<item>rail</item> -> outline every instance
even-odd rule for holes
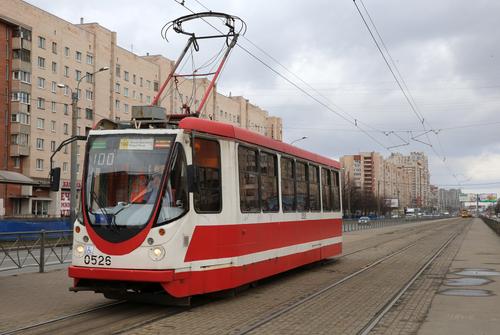
[[[500,235],[500,219],[494,219],[483,216],[481,218],[483,221],[485,223],[494,231],[499,235]]]
[[[402,218],[380,219],[371,220],[365,223],[361,223],[356,219],[343,219],[343,232],[349,232],[362,230],[369,229],[380,228],[410,223],[421,222],[425,221],[447,219],[451,216],[447,216],[445,217],[422,217]]]
[[[40,230],[42,231],[22,232],[4,232],[0,233],[0,272],[5,271],[30,267],[38,267],[39,272],[45,272],[45,267],[48,265],[62,264],[71,262],[73,230]]]

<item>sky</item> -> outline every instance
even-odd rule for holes
[[[141,2],[126,0],[29,0],[28,2],[73,23],[78,23],[82,16],[86,22],[96,22],[117,33],[119,45],[138,54],[162,54],[171,59],[176,59],[185,43],[185,37],[172,34],[167,43],[160,34],[161,28],[168,22],[180,16],[208,9],[238,16],[246,22],[248,30],[238,43],[261,61],[256,60],[241,48],[235,48],[218,82],[219,93],[245,96],[253,103],[283,120],[283,141],[288,142],[307,136],[296,146],[336,159],[343,155],[375,151],[386,157],[395,152],[423,151],[428,155],[431,183],[443,188],[461,188],[464,192],[479,193],[500,192],[500,32],[498,25],[500,2],[483,0],[401,1],[394,0],[294,1],[244,1],[184,0],[184,7],[175,0],[149,0]],[[364,17],[398,80],[395,80],[364,23]],[[200,50],[211,57],[218,46],[204,44]],[[211,28],[202,22],[192,28],[207,33]],[[295,86],[279,76],[274,71],[289,79]]]

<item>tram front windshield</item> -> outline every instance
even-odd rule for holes
[[[85,192],[87,213],[91,224],[97,226],[119,226],[140,227],[149,220],[159,193],[161,181],[174,139],[173,135],[120,134],[89,137],[88,165],[86,176],[86,185]]]

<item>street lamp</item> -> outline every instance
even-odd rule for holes
[[[76,180],[77,170],[77,144],[75,140],[71,144],[71,157],[70,188],[71,195],[70,202],[70,220],[72,226],[75,220],[76,215],[75,211],[76,203]],[[62,84],[56,85],[60,88],[68,87],[71,91],[72,105],[72,121],[71,136],[74,137],[76,136],[77,124],[77,105],[79,98],[78,91],[79,93],[79,87],[83,79],[84,79],[97,73],[109,70],[109,67],[103,67],[98,70],[92,73],[88,73],[79,79],[77,83],[76,90],[72,90],[69,86]]]
[[[290,145],[292,145],[297,142],[303,140],[307,139],[308,137],[306,136],[304,136],[298,139],[296,139],[291,142],[290,141]]]

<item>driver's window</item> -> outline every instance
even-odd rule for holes
[[[158,219],[159,224],[165,223],[179,217],[187,211],[189,207],[188,201],[187,178],[187,168],[185,154],[181,145],[176,145],[176,159],[173,165],[173,167],[167,180],[163,194],[161,210]]]

